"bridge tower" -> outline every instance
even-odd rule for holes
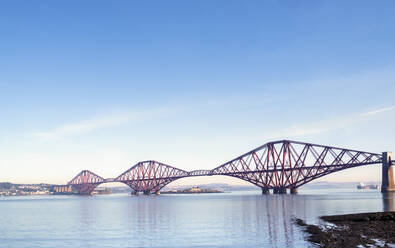
[[[395,191],[394,175],[393,171],[394,169],[391,162],[392,160],[392,153],[390,152],[383,152],[382,155],[382,183],[381,192],[383,193]]]

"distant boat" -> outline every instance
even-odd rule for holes
[[[374,184],[368,185],[366,185],[362,182],[361,182],[357,185],[357,189],[379,189],[379,185]]]

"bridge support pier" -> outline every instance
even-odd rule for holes
[[[287,194],[287,189],[285,188],[280,188],[279,190],[279,194]]]
[[[139,194],[139,192],[138,191],[132,190],[131,195],[138,196]]]
[[[148,190],[146,190],[142,192],[144,193],[142,194],[146,195],[150,195],[150,191]]]
[[[273,194],[279,194],[280,193],[280,189],[278,188],[274,188],[273,190]]]
[[[270,192],[268,188],[262,188],[262,194],[265,195],[270,194]]]
[[[297,194],[298,192],[298,188],[291,188],[290,191],[291,194]]]
[[[383,152],[382,155],[382,181],[381,192],[383,193],[390,192],[395,192],[394,173],[393,171],[394,169],[391,163],[392,157],[392,153],[390,152]]]
[[[160,191],[156,191],[155,193],[156,195],[160,195]]]

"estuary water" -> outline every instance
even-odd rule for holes
[[[97,248],[108,247],[241,247],[313,247],[305,241],[306,236],[299,226],[295,225],[292,220],[294,216],[302,219],[309,223],[320,223],[318,216],[326,215],[389,210],[394,210],[394,195],[383,195],[378,191],[359,191],[352,189],[336,190],[301,190],[298,195],[263,195],[258,191],[189,195],[132,196],[125,194],[118,194],[86,197],[72,196],[40,196],[0,197],[0,247],[14,248],[18,247],[40,248],[93,247]]]

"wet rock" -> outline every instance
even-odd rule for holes
[[[320,218],[335,225],[329,225],[318,226],[314,225],[308,225],[302,220],[295,218],[295,223],[302,227],[309,235],[309,241],[317,244],[321,247],[334,247],[338,248],[347,247],[377,247],[375,240],[383,241],[384,247],[391,247],[390,245],[395,243],[395,212],[379,212],[377,213],[366,213],[345,215],[327,216],[323,216]]]

